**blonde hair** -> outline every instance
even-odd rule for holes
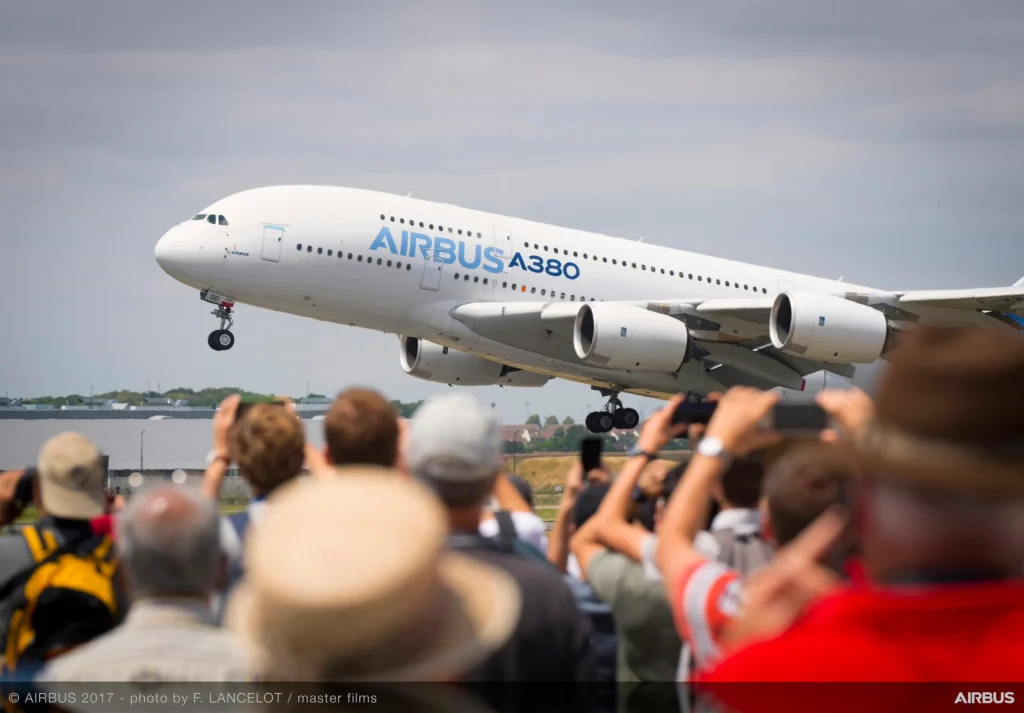
[[[230,456],[257,495],[264,496],[300,474],[305,458],[305,432],[300,419],[286,408],[268,404],[255,404],[232,427],[229,442]]]

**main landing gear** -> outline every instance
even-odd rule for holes
[[[585,420],[585,425],[590,432],[599,434],[609,432],[613,429],[634,429],[639,423],[640,418],[638,412],[631,408],[624,408],[618,397],[618,391],[600,390],[601,395],[609,397],[608,403],[603,410],[588,414]]]
[[[232,333],[229,329],[233,326],[232,307],[222,305],[218,305],[216,309],[211,313],[220,320],[220,329],[211,332],[208,338],[208,343],[211,349],[218,351],[225,351],[231,349],[235,343],[235,339]]]

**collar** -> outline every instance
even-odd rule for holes
[[[739,534],[752,534],[760,531],[761,523],[760,511],[755,508],[732,508],[720,511],[712,521],[710,529],[713,532],[727,530],[731,530]]]
[[[140,599],[133,603],[125,619],[125,626],[140,628],[171,627],[187,625],[207,625],[212,623],[212,615],[210,603],[205,599],[180,597],[182,598],[158,598]]]

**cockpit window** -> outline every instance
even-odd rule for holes
[[[211,214],[207,217],[207,221],[212,224],[216,224],[216,216],[212,214]]]
[[[228,226],[228,222],[225,217],[226,216],[220,215],[218,217],[218,224],[222,226]]]
[[[206,218],[206,214],[198,214],[191,220],[202,220]]]

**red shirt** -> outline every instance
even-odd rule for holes
[[[1015,690],[996,682],[1024,682],[1024,580],[879,589],[855,586],[812,605],[803,617],[779,637],[749,645],[725,657],[717,666],[697,678],[722,702],[738,711],[767,711],[952,710],[961,686],[939,687],[830,686],[776,687],[735,685],[728,682],[975,682],[966,691],[988,691],[977,682],[992,682],[991,691]],[[926,705],[932,696],[936,706]]]
[[[741,578],[738,572],[719,562],[702,560],[682,570],[674,583],[670,604],[677,630],[681,639],[688,644],[698,667],[704,667],[717,657],[721,644],[721,637],[726,627],[738,614],[742,601],[743,591]]]
[[[105,514],[92,519],[91,524],[92,529],[95,535],[109,535],[113,541],[114,535],[114,526],[115,520],[113,515],[109,514]]]

